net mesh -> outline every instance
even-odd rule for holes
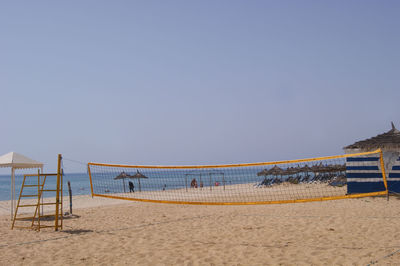
[[[379,151],[375,152],[287,161],[229,165],[195,166],[143,166],[88,163],[88,170],[91,181],[92,195],[99,196],[132,200],[171,203],[194,204],[260,204],[298,202],[322,200],[379,195],[386,193],[386,181],[381,171],[382,163]],[[366,160],[357,161],[358,170],[364,166],[370,169],[372,163],[376,173],[374,181],[382,184],[371,191],[349,194],[348,189],[346,158],[363,158],[371,156],[380,158],[374,161]],[[352,169],[354,173],[354,165]]]

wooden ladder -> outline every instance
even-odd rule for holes
[[[58,173],[52,174],[41,173],[38,170],[38,174],[28,174],[24,176],[18,201],[14,215],[11,229],[17,228],[32,229],[39,231],[42,228],[54,228],[56,232],[63,227],[63,213],[62,172],[60,165],[61,155],[59,155],[59,164]],[[57,189],[45,189],[45,182],[48,177],[57,177]],[[33,216],[24,216],[20,217],[17,215],[20,208],[35,208]],[[55,202],[43,202],[43,192],[56,192]],[[43,206],[55,205],[55,213],[45,214],[44,215]],[[37,187],[37,194],[24,194],[24,188],[32,188]],[[21,198],[30,198],[37,199],[36,203],[31,203],[25,204],[21,203]],[[37,184],[26,183],[27,179],[30,179],[37,176]],[[24,225],[25,226],[15,225],[16,221],[21,222],[30,222],[30,226]],[[54,217],[54,223],[49,225],[48,221],[53,222],[47,218]]]

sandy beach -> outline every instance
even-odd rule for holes
[[[217,203],[236,202],[249,202],[272,201],[294,200],[303,199],[337,196],[344,196],[347,191],[347,186],[337,187],[331,186],[327,183],[319,183],[321,182],[309,183],[292,184],[285,182],[281,184],[270,186],[262,186],[255,183],[238,184],[234,185],[218,186],[199,188],[186,188],[168,190],[164,191],[160,190],[154,191],[144,191],[132,193],[114,193],[96,192],[101,195],[108,196],[114,196],[126,198],[147,199],[153,200],[170,201],[201,202],[213,202]]]
[[[76,196],[73,202],[73,216],[64,219],[64,230],[57,232],[50,229],[43,229],[39,232],[28,230],[10,230],[9,201],[0,202],[0,230],[1,234],[0,249],[0,265],[295,265],[365,265],[376,262],[380,265],[395,265],[400,263],[400,251],[400,200],[392,196],[389,201],[382,197],[340,200],[321,202],[272,205],[234,206],[200,206],[148,203]],[[68,211],[68,205],[64,204],[64,211]]]

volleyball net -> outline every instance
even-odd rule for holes
[[[211,205],[242,205],[305,202],[384,195],[388,193],[383,161],[381,150],[371,152],[295,160],[255,163],[220,165],[168,166],[125,165],[98,163],[88,163],[88,171],[90,179],[92,196],[138,201],[165,203]]]

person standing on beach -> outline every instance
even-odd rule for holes
[[[134,192],[134,186],[133,182],[129,181],[129,186],[130,192]]]

